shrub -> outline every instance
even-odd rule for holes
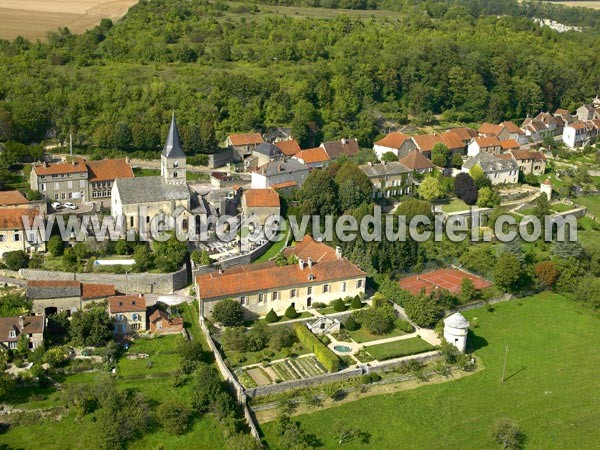
[[[11,270],[16,271],[27,266],[28,261],[28,257],[26,253],[21,250],[17,250],[19,251],[14,251],[8,252],[4,254],[4,261],[8,269]]]
[[[315,356],[329,372],[335,372],[339,370],[340,359],[327,347],[304,325],[300,323],[294,323],[294,329],[301,343],[310,351],[315,354]]]
[[[321,302],[316,302],[312,304],[312,307],[316,309],[319,309],[327,307],[327,305],[325,303]]]
[[[394,324],[397,328],[406,333],[410,333],[414,332],[414,328],[408,321],[401,319],[395,319]]]
[[[345,328],[349,331],[353,331],[358,330],[360,326],[357,322],[354,317],[354,315],[350,315],[344,324]]]
[[[387,306],[379,308],[372,308],[361,310],[356,313],[356,320],[370,332],[370,333],[380,335],[391,331],[395,317],[395,313],[391,307]]]
[[[362,375],[361,380],[363,384],[368,384],[375,383],[381,380],[381,376],[376,373],[369,373],[371,374],[366,374]]]
[[[351,304],[351,308],[354,309],[358,309],[362,308],[363,304],[359,296],[357,295],[352,299]]]
[[[361,380],[362,384],[370,384],[371,382],[371,378],[369,374],[364,374],[363,376],[362,374]]]
[[[279,317],[276,312],[272,309],[266,314],[265,321],[268,323],[274,323],[278,321],[279,319]]]
[[[342,312],[346,310],[346,306],[344,301],[340,298],[341,299],[336,299],[332,304],[333,307],[336,312]]]
[[[296,311],[293,305],[291,305],[286,309],[285,313],[285,317],[289,318],[290,319],[294,319],[298,317],[299,317],[300,314]]]

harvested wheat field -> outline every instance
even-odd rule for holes
[[[116,20],[122,17],[137,0],[1,0],[0,5],[0,38],[12,39],[19,35],[29,39],[38,39],[45,40],[47,31],[53,31],[60,27],[67,27],[74,33],[80,33],[97,25],[103,17]]]

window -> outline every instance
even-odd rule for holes
[[[312,293],[312,288],[310,285],[307,289],[307,295],[311,295]]]
[[[16,242],[20,241],[20,234],[17,232],[15,232],[14,237],[14,241]]]
[[[36,238],[35,233],[29,233],[28,237],[28,241],[31,243],[35,242],[36,240]]]
[[[73,187],[73,183],[70,179],[67,183],[67,187],[68,189],[72,189]]]
[[[330,286],[328,284],[324,284],[326,285],[323,285],[323,293],[328,293],[330,290]]]
[[[80,188],[84,188],[85,186],[85,180],[80,180],[79,182],[79,186]]]
[[[16,338],[16,332],[14,330],[10,330],[9,333],[9,338]]]
[[[17,347],[17,342],[9,342],[8,345],[9,343],[9,348],[12,349],[16,349]]]
[[[0,234],[0,242],[4,242],[4,234]]]
[[[243,305],[247,305],[248,300],[246,296],[242,296],[241,298],[240,296],[240,304]]]
[[[132,216],[130,216],[130,226],[133,227],[134,225],[134,217]]]
[[[59,200],[59,194],[57,193],[54,194],[54,199],[57,200]]]
[[[173,177],[176,178],[178,177],[178,173],[176,172],[177,171],[173,172]]]
[[[133,313],[132,315],[132,319],[135,321],[139,320],[139,315],[137,313]]]
[[[363,286],[363,280],[358,280],[357,283],[357,288],[362,288]]]
[[[292,298],[296,297],[297,294],[297,290],[295,289],[291,289],[290,292],[290,297]]]
[[[46,189],[46,185],[45,183],[41,183],[40,185],[40,189],[41,191],[45,191]]]
[[[59,189],[59,184],[60,183],[56,182],[54,184],[54,189],[57,190]]]
[[[66,195],[63,191],[63,193],[61,193],[61,199],[64,200],[66,199]]]
[[[140,329],[140,325],[139,323],[135,323],[131,325],[131,328],[134,330],[138,330]]]
[[[173,167],[175,168],[179,167],[179,163],[177,160],[173,162]]]
[[[274,301],[279,299],[279,292],[276,291],[272,293],[272,300]]]
[[[258,297],[258,303],[263,303],[264,301],[264,299],[265,295],[263,294],[259,294]]]
[[[68,194],[68,199],[72,199],[72,194],[70,191]]]

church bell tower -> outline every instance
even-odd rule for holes
[[[164,148],[161,155],[161,175],[167,184],[186,184],[186,156],[182,148],[179,134],[174,113],[173,113],[168,135]]]

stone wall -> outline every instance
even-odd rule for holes
[[[188,285],[188,272],[185,265],[175,272],[162,274],[146,273],[115,274],[105,273],[76,273],[30,269],[22,269],[14,273],[16,277],[27,280],[76,280],[88,283],[114,284],[117,290],[123,292],[135,292],[169,294]]]

